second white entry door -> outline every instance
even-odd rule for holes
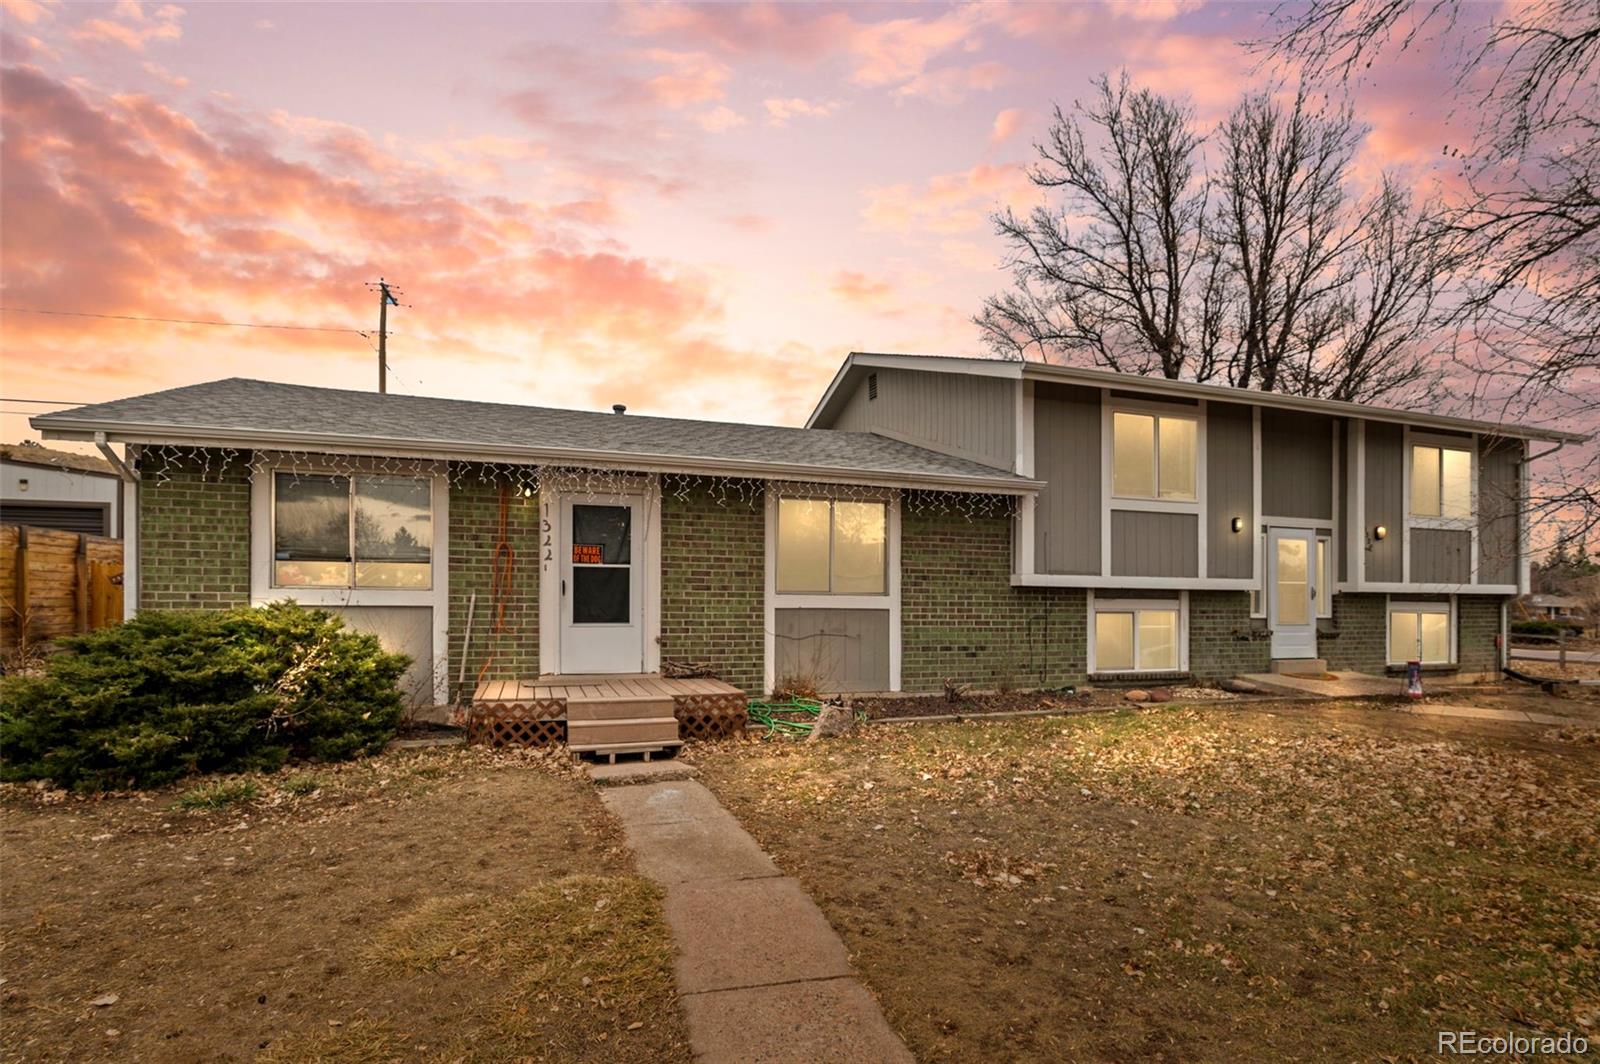
[[[644,506],[641,496],[599,496],[563,499],[561,507],[559,672],[563,674],[606,673],[642,673],[645,646],[642,607],[644,599],[641,533]]]

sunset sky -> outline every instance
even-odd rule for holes
[[[982,354],[970,316],[1006,282],[988,216],[998,205],[1035,202],[1023,170],[1056,102],[1068,107],[1100,72],[1126,67],[1138,83],[1191,95],[1203,118],[1215,118],[1265,72],[1239,42],[1260,33],[1267,6],[1195,3],[917,6],[59,4],[6,0],[3,32],[3,374],[4,439],[29,437],[17,398],[88,402],[231,375],[359,388],[376,386],[370,340],[351,333],[207,327],[21,313],[22,309],[374,329],[377,301],[363,285],[383,275],[403,288],[405,306],[390,313],[393,391],[689,416],[799,424],[849,349]],[[1416,54],[1375,75],[1358,98],[1358,116],[1373,128],[1360,155],[1360,174],[1398,166],[1420,186],[1433,178],[1449,129],[1447,71]]]

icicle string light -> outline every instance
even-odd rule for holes
[[[239,449],[163,444],[137,447],[136,462],[142,476],[159,485],[198,474],[202,482],[220,482],[241,473],[248,479],[280,472],[293,477],[365,475],[443,477],[452,487],[509,485],[516,496],[537,497],[542,486],[593,498],[638,491],[647,473],[611,468],[370,456],[307,451],[247,451]],[[667,473],[659,475],[662,495],[684,503],[702,494],[724,507],[759,508],[773,486],[782,494],[857,500],[899,499],[903,513],[914,515],[960,514],[968,519],[1008,517],[1015,513],[1014,496],[938,489],[902,489],[856,484],[702,474]]]

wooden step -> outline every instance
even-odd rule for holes
[[[652,718],[670,718],[674,716],[675,702],[670,698],[604,697],[602,698],[567,699],[567,720],[572,721],[593,721]]]
[[[675,750],[684,744],[679,739],[652,743],[626,743],[569,745],[568,749],[575,755],[592,752],[597,758],[606,757],[614,764],[618,754],[641,753],[647,762],[653,753],[669,750]]]
[[[1273,659],[1270,664],[1270,671],[1277,674],[1292,675],[1325,675],[1328,671],[1325,659]]]
[[[638,743],[677,741],[679,737],[677,720],[673,717],[630,718],[606,720],[574,720],[569,716],[567,727],[568,746],[573,748],[597,744]]]

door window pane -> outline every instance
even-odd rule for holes
[[[287,587],[350,586],[350,489],[347,477],[275,473],[273,528],[275,585]]]
[[[1390,662],[1401,663],[1419,659],[1419,613],[1397,611],[1390,614]]]
[[[778,503],[777,591],[787,593],[827,593],[829,589],[830,551],[830,503],[826,500],[783,498]]]
[[[1285,538],[1277,540],[1275,588],[1276,618],[1279,623],[1291,625],[1309,624],[1309,600],[1307,544],[1304,539]]]
[[[631,507],[626,506],[575,504],[572,508],[572,527],[573,561],[575,565],[631,565]]]
[[[1134,628],[1134,615],[1129,613],[1101,612],[1095,614],[1096,664],[1097,671],[1126,671],[1134,668],[1133,634]]]
[[[1420,618],[1421,662],[1430,664],[1447,663],[1449,659],[1449,614],[1442,612],[1422,612]]]
[[[1318,616],[1331,616],[1330,598],[1332,581],[1330,565],[1329,541],[1319,538],[1316,543],[1315,592],[1316,612]]]
[[[1163,417],[1159,421],[1159,489],[1160,497],[1166,499],[1195,499],[1196,436],[1197,422],[1188,419]]]
[[[1442,516],[1461,518],[1470,517],[1472,513],[1471,482],[1471,455],[1467,451],[1449,448],[1441,450],[1441,480],[1439,510]]]
[[[1154,497],[1156,492],[1155,477],[1155,417],[1148,415],[1117,412],[1113,414],[1113,493],[1119,496]]]
[[[355,480],[355,581],[357,587],[391,587],[424,589],[431,586],[431,482],[424,478],[392,476],[358,476]]]
[[[1421,516],[1438,516],[1440,512],[1440,449],[1435,447],[1413,446],[1411,483],[1412,513]]]
[[[631,567],[575,566],[572,570],[573,590],[573,623],[578,624],[628,624],[631,618]]]
[[[1138,632],[1138,656],[1140,669],[1161,670],[1175,670],[1178,666],[1178,615],[1176,611],[1142,610],[1137,614]]]
[[[837,594],[882,594],[886,592],[886,507],[884,503],[835,501],[833,505],[833,532],[832,591]]]

